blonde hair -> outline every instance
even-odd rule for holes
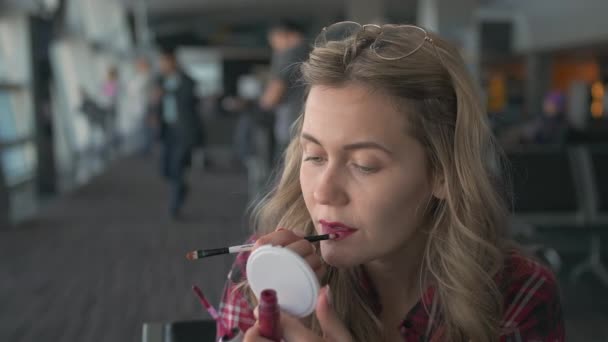
[[[407,117],[411,129],[408,133],[417,139],[425,149],[432,177],[444,181],[445,199],[433,198],[428,208],[428,237],[423,257],[422,269],[435,288],[435,300],[430,314],[436,329],[433,336],[426,336],[432,340],[467,341],[486,341],[499,339],[504,300],[493,278],[503,265],[504,249],[504,232],[508,214],[500,173],[502,155],[494,140],[473,82],[456,50],[440,38],[429,33],[434,42],[425,42],[421,48],[410,56],[397,60],[383,60],[369,48],[379,33],[363,29],[353,38],[329,43],[312,51],[308,60],[301,67],[304,82],[309,88],[318,85],[338,87],[353,83],[363,84],[371,89],[388,94]],[[299,176],[302,152],[298,140],[303,120],[303,113],[293,126],[294,136],[285,153],[282,173],[276,185],[256,206],[252,216],[257,233],[266,234],[278,227],[298,230],[302,234],[314,234],[314,226],[302,197]],[[362,266],[349,269],[330,268],[325,282],[330,284],[334,308],[357,341],[374,341],[383,339],[383,329],[374,305],[362,283]],[[397,48],[414,49],[419,43],[404,37],[395,43]],[[318,325],[313,321],[313,328],[318,330]]]

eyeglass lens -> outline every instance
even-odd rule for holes
[[[427,36],[425,31],[415,26],[395,26],[385,25],[377,38],[371,47],[376,53],[380,57],[384,59],[399,59],[410,55],[419,49],[424,43]],[[325,46],[328,42],[345,40],[356,34],[362,29],[361,25],[355,22],[349,22],[348,21],[334,24],[324,29],[315,41],[315,47]]]

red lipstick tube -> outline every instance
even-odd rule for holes
[[[271,289],[266,289],[261,292],[258,310],[258,317],[261,336],[276,342],[280,342],[282,335],[280,325],[280,314],[276,291]]]

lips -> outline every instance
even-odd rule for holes
[[[321,225],[323,235],[324,234],[336,234],[338,237],[334,241],[340,240],[344,239],[357,231],[357,229],[351,227],[343,223],[335,221],[327,221],[322,219],[318,221]]]

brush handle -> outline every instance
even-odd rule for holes
[[[247,244],[243,245],[240,245],[228,247],[213,249],[209,249],[195,251],[197,255],[196,259],[225,254],[231,254],[250,251],[254,248],[254,244]],[[314,242],[331,239],[333,234],[326,234],[322,235],[307,236],[303,238],[310,242]]]
[[[200,258],[217,255],[226,254],[230,253],[229,248],[224,247],[224,248],[211,249],[201,250],[197,251],[197,257]]]
[[[326,240],[331,239],[331,234],[325,234],[323,235],[317,235],[304,237],[304,239],[310,242],[314,242]]]

